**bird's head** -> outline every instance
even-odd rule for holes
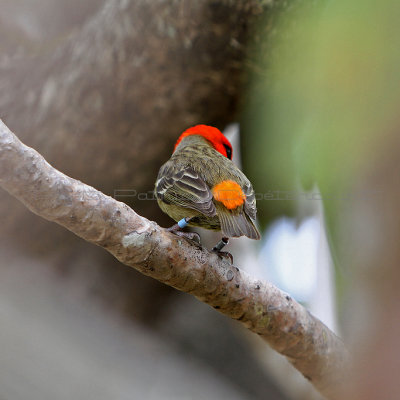
[[[184,138],[191,135],[197,135],[201,136],[207,140],[213,147],[216,150],[224,156],[231,160],[232,158],[232,147],[230,143],[220,130],[214,127],[206,125],[196,125],[185,130],[180,136],[175,144],[174,151],[182,140]]]

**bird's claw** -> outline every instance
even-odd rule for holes
[[[221,257],[225,257],[230,259],[231,263],[232,265],[233,263],[233,258],[232,253],[220,251],[229,243],[229,239],[225,237],[224,237],[213,247],[212,251],[216,253]]]
[[[178,223],[168,228],[166,228],[167,231],[181,237],[184,237],[199,244],[201,243],[201,240],[200,235],[194,232],[187,232],[181,231],[182,227]],[[185,219],[187,223],[189,219]]]
[[[223,251],[217,251],[213,249],[212,251],[216,253],[219,257],[224,258],[229,258],[231,264],[233,264],[233,257],[231,253]]]
[[[180,233],[181,228],[178,224],[174,224],[174,225],[168,228],[165,229],[169,232],[171,232],[177,234],[179,231]]]
[[[184,237],[199,244],[201,243],[201,239],[199,234],[195,232],[187,232],[176,230],[178,231],[170,231],[173,233],[177,235],[178,236]]]

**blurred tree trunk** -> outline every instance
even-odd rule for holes
[[[369,167],[358,176],[358,183],[346,204],[345,212],[341,220],[340,243],[347,262],[353,269],[351,277],[354,283],[347,297],[345,313],[345,325],[354,350],[355,366],[355,377],[350,391],[345,398],[350,400],[366,400],[379,399],[395,400],[400,397],[400,390],[398,382],[398,374],[400,363],[400,348],[398,339],[400,334],[400,322],[398,315],[400,304],[399,288],[400,282],[400,271],[399,267],[400,253],[399,241],[400,233],[400,216],[399,205],[400,191],[398,150],[400,145],[399,134],[394,130],[391,135],[387,135],[375,150],[375,156],[369,160]],[[353,318],[357,315],[356,324]]]

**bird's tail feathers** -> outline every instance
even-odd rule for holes
[[[222,233],[227,237],[235,237],[246,236],[252,239],[259,240],[261,237],[259,232],[255,224],[247,215],[243,213],[235,215],[235,214],[220,213],[219,216],[221,227]]]

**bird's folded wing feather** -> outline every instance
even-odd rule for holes
[[[216,215],[216,209],[213,200],[213,196],[208,186],[202,178],[191,167],[187,167],[180,169],[173,168],[167,163],[159,173],[160,178],[157,180],[155,189],[157,198],[168,204],[169,203],[186,208],[194,209],[207,216],[211,217]]]
[[[243,191],[246,197],[246,200],[244,206],[245,213],[249,216],[251,220],[255,221],[256,217],[256,200],[254,191],[249,181],[247,181],[243,186]]]

